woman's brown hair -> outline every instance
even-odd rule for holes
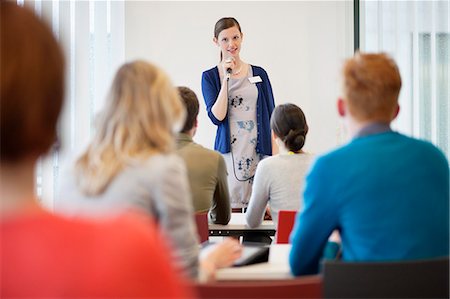
[[[293,104],[288,103],[277,106],[272,113],[270,124],[273,131],[284,143],[287,149],[293,152],[298,152],[303,148],[308,131],[308,127],[305,116],[301,108]]]
[[[31,11],[8,1],[0,1],[0,32],[1,37],[0,50],[1,71],[0,82],[0,99],[1,161],[16,162],[28,157],[36,157],[46,152],[55,140],[57,120],[62,106],[64,94],[64,57],[61,49],[52,33],[51,29]]]

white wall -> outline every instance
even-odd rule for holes
[[[155,63],[167,71],[175,85],[184,85],[193,89],[200,98],[199,130],[194,140],[208,147],[213,147],[216,128],[208,119],[201,91],[201,73],[219,62],[219,49],[212,43],[214,23],[220,18],[226,16],[233,16],[240,22],[244,36],[241,58],[248,63],[263,66],[268,72],[274,92],[276,104],[291,102],[300,106],[305,112],[310,128],[305,149],[310,152],[319,153],[332,148],[343,141],[342,128],[335,109],[335,102],[339,92],[339,70],[344,59],[352,55],[353,49],[353,26],[352,1],[250,2],[165,2],[161,1],[143,2],[125,2],[125,60],[145,59]]]

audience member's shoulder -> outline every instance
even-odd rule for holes
[[[127,166],[120,174],[120,178],[127,178],[123,180],[126,182],[132,178],[135,183],[145,188],[151,188],[151,186],[155,186],[164,181],[168,181],[177,180],[180,176],[184,176],[186,172],[185,164],[181,157],[173,153],[168,154],[155,154],[143,160],[132,161]]]
[[[182,159],[178,155],[174,153],[164,154],[160,153],[162,154],[156,154],[151,156],[147,159],[141,163],[140,161],[137,165],[138,166],[146,167],[151,167],[153,170],[158,171],[163,171],[168,168],[181,164],[181,165],[185,165]]]
[[[152,244],[165,244],[156,228],[154,221],[145,214],[136,209],[132,209],[103,221],[104,222],[97,225],[102,225],[105,230],[114,231],[114,236],[111,237],[118,240],[122,238],[126,239],[128,243],[127,246],[133,247],[138,244],[142,247],[148,246]],[[155,247],[154,245],[149,247]]]
[[[113,217],[111,217],[107,220],[111,223],[107,224],[111,227],[116,226],[121,226],[126,230],[131,229],[138,233],[142,233],[147,234],[153,229],[153,221],[145,214],[138,210],[132,209],[116,215]]]
[[[218,160],[221,159],[223,159],[222,155],[217,151],[207,148],[195,142],[191,143],[185,148],[189,147],[191,149],[195,150],[196,153],[199,154],[206,159],[206,158]]]
[[[75,218],[62,220],[70,224],[81,233],[85,234],[86,240],[94,240],[106,246],[114,244],[114,249],[110,248],[109,254],[114,255],[120,255],[122,259],[132,256],[143,258],[147,258],[156,252],[165,250],[165,243],[161,236],[156,228],[154,221],[145,214],[135,209],[129,209],[124,212],[116,213],[103,217]]]
[[[427,157],[434,159],[439,160],[443,163],[448,165],[448,163],[447,159],[444,154],[440,149],[430,142],[426,140],[418,139],[400,134],[399,134],[408,144],[408,146],[412,149],[416,150],[421,157],[423,159]]]
[[[315,160],[316,164],[319,163],[325,162],[332,161],[336,159],[340,159],[341,157],[342,156],[347,154],[347,153],[351,148],[348,143],[338,147],[324,152],[315,156]]]
[[[263,159],[259,162],[257,167],[261,169],[269,167],[271,167],[271,165],[277,164],[280,159],[281,156],[278,154],[276,155],[270,156]]]
[[[304,152],[303,154],[299,155],[298,154],[298,159],[304,164],[311,164],[317,159],[317,155],[309,152]]]
[[[258,164],[258,168],[265,169],[269,170],[275,168],[284,167],[288,164],[293,166],[291,167],[296,167],[300,164],[310,164],[315,160],[315,155],[308,153],[304,153],[300,154],[294,155],[279,154],[267,157],[262,160]]]
[[[85,236],[86,239],[99,238],[120,238],[121,232],[135,232],[141,236],[146,235],[151,236],[152,225],[150,219],[137,212],[121,213],[113,213],[106,215],[97,217],[87,216],[67,217],[60,214],[54,214],[41,209],[36,212],[25,214],[18,217],[11,218],[10,221],[1,222],[4,224],[12,224],[14,228],[27,227],[33,230],[48,230],[53,235],[57,235],[62,232],[67,235],[75,237],[80,234]]]

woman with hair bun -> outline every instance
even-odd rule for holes
[[[268,204],[274,223],[277,223],[279,210],[301,210],[302,196],[304,178],[313,158],[312,154],[307,154],[302,150],[305,143],[308,127],[304,113],[299,107],[293,104],[283,104],[276,107],[272,114],[270,122],[273,137],[279,148],[279,154],[260,161],[256,170],[251,198],[246,215],[247,224],[251,227],[256,227],[261,224]]]

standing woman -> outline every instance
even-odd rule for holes
[[[232,208],[246,208],[251,194],[253,178],[258,163],[263,157],[272,155],[272,144],[270,130],[270,117],[274,107],[274,100],[271,85],[267,73],[263,68],[245,63],[240,57],[240,53],[243,37],[240,25],[235,18],[227,17],[219,20],[215,25],[213,42],[220,48],[220,61],[218,65],[204,72],[202,76],[202,90],[206,105],[209,118],[217,126],[217,130],[214,149],[222,153],[225,159],[229,175],[228,180],[230,191],[230,199]]]

